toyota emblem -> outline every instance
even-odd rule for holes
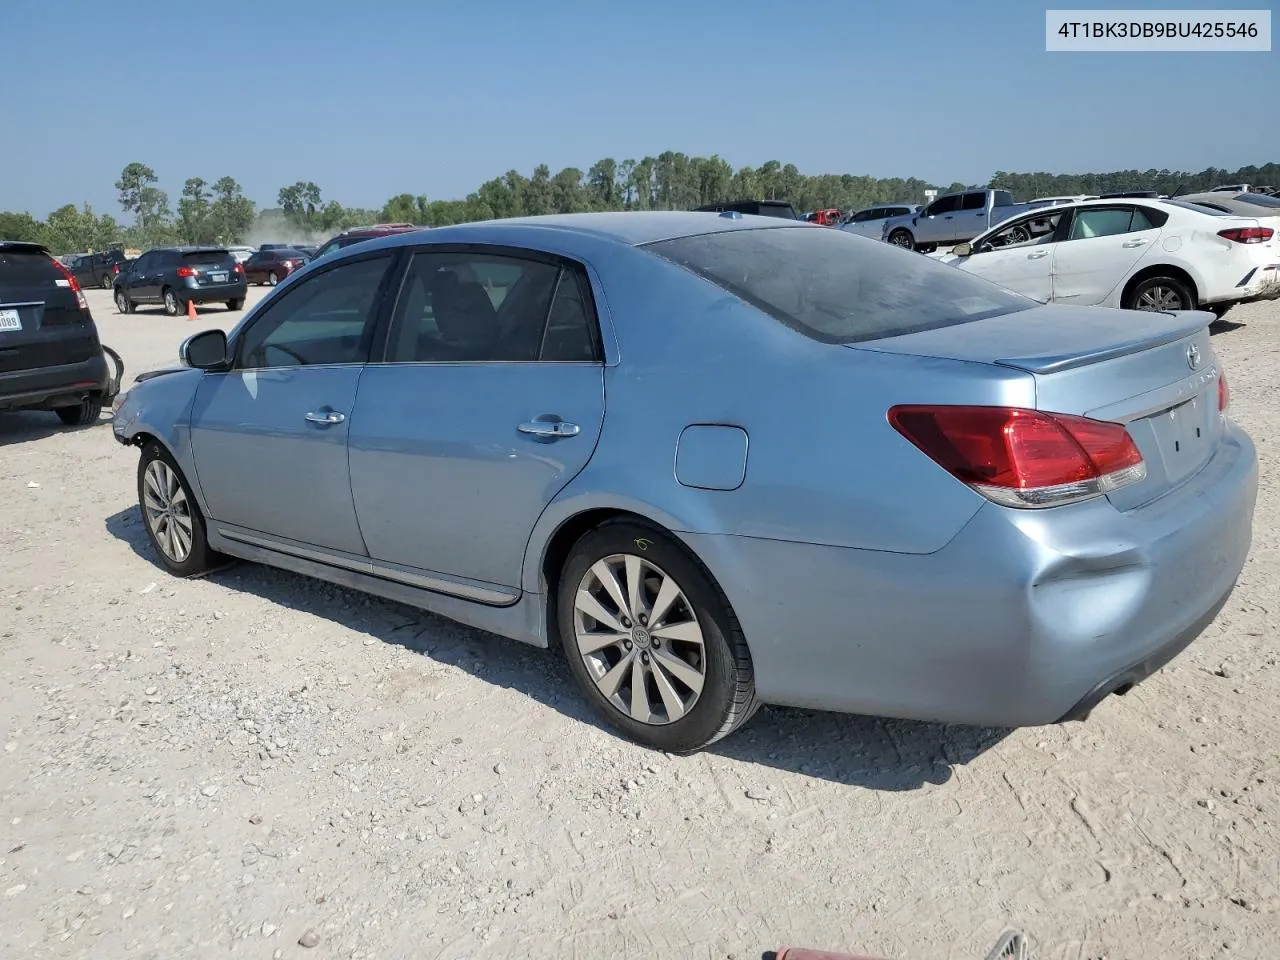
[[[1200,352],[1196,346],[1193,344],[1188,346],[1186,353],[1186,359],[1191,370],[1196,370],[1200,364]]]

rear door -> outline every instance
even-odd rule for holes
[[[1053,256],[1053,299],[1058,302],[1082,305],[1101,305],[1124,281],[1136,266],[1158,243],[1163,223],[1167,220],[1167,215],[1155,209],[1126,204],[1076,208],[1065,240],[1055,245]]]
[[[349,439],[352,489],[360,525],[375,566],[410,582],[484,601],[502,603],[518,597],[525,549],[535,523],[550,501],[585,466],[596,445],[604,413],[603,361],[594,303],[586,271],[581,265],[527,251],[419,248],[408,267],[390,327],[385,362],[369,364],[361,381]]]
[[[971,239],[986,231],[991,221],[988,204],[988,193],[984,191],[970,191],[961,196],[960,209],[952,222],[953,229],[948,239],[952,241],[961,241]]]
[[[79,298],[47,252],[35,244],[0,244],[0,373],[85,361],[96,353],[96,334],[88,311],[80,308]]]

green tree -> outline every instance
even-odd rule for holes
[[[87,251],[94,246],[98,226],[97,219],[87,204],[81,210],[73,204],[67,204],[50,213],[44,225],[44,243],[56,254]]]
[[[255,204],[243,195],[241,187],[235,179],[225,175],[214,183],[212,189],[213,199],[208,212],[208,220],[213,240],[223,243],[236,243],[242,241],[254,222],[255,216]]]
[[[141,163],[135,162],[127,165],[115,185],[121,207],[127,212],[133,213],[135,218],[133,232],[134,238],[140,245],[149,246],[163,242],[170,232],[170,213],[168,195],[156,186],[158,179],[151,168]]]
[[[277,201],[284,213],[295,225],[307,229],[314,228],[317,214],[321,206],[321,191],[317,185],[309,181],[301,181],[280,189]]]
[[[206,181],[199,177],[192,177],[186,180],[178,205],[178,213],[176,227],[178,234],[186,244],[201,244],[213,242],[216,238],[216,232],[210,220],[211,198]]]

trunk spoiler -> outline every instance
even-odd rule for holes
[[[1155,335],[1137,337],[1090,351],[1006,358],[995,360],[996,364],[1038,375],[1053,374],[1113,359],[1176,341],[1196,332],[1218,319],[1212,312],[1195,310],[1191,311],[1173,311],[1166,313],[1173,320],[1166,329]],[[1118,317],[1122,316],[1122,311],[1116,311]]]

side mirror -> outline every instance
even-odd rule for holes
[[[226,367],[228,346],[225,331],[214,329],[195,334],[182,343],[179,349],[179,359],[186,365],[193,368],[205,370],[216,370]]]
[[[956,245],[951,251],[954,256],[961,257],[967,257],[973,254],[973,248],[971,243],[966,242]]]

